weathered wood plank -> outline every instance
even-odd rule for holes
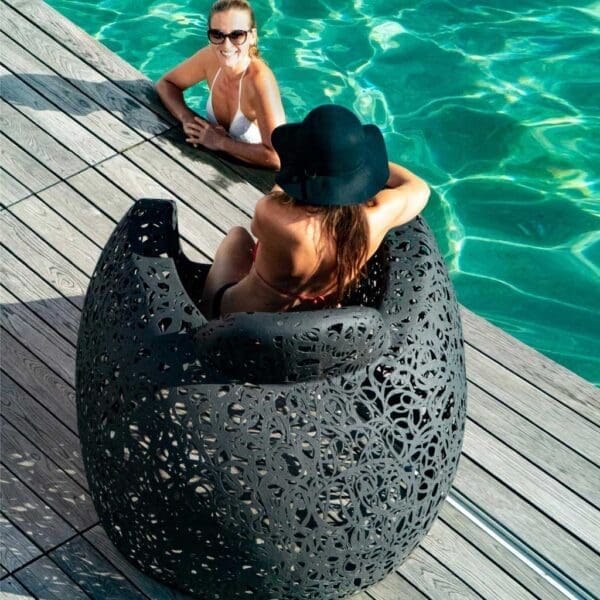
[[[556,523],[545,515],[533,505],[508,488],[463,454],[453,486],[486,512],[488,516],[529,546],[538,555],[561,570],[565,575],[591,593],[598,589],[599,580],[597,574],[598,555],[578,540],[567,530]]]
[[[107,561],[81,536],[77,536],[76,538],[54,550],[48,555],[78,585],[93,599],[104,600],[108,598],[116,600],[147,600],[145,596],[138,590],[118,571]]]
[[[484,598],[493,598],[509,600],[534,600],[535,596],[529,592],[518,582],[504,572],[482,552],[449,527],[438,518],[420,546],[432,555],[474,589]]]
[[[0,512],[0,564],[9,572],[11,572],[36,558],[42,554],[42,550],[30,540]]]
[[[153,83],[128,63],[53,9],[46,3],[41,0],[7,0],[9,4],[76,55],[134,97],[140,102],[162,116],[167,121],[173,125],[177,122],[163,107],[154,89]]]
[[[41,190],[59,181],[58,177],[34,158],[12,142],[9,138],[0,133],[0,145],[2,148],[0,155],[0,166],[30,190],[35,191]]]
[[[61,112],[58,107],[50,102],[8,69],[0,65],[1,96],[37,125],[57,140],[64,144],[79,157],[88,164],[94,164],[115,154],[115,151],[65,113]]]
[[[68,183],[82,195],[85,199],[107,215],[116,223],[120,221],[137,197],[127,194],[113,183],[108,177],[95,170],[90,169],[69,179]],[[181,246],[186,255],[192,260],[203,262],[207,262],[207,257],[203,254],[182,235],[181,240]],[[88,230],[82,230],[87,234]]]
[[[596,484],[600,479],[600,469],[588,460],[584,458],[511,409],[474,385],[470,385],[469,389],[468,410],[469,418],[488,431],[505,444],[554,477],[596,507],[600,509],[600,487]]]
[[[600,465],[600,428],[582,417],[571,408],[560,403],[544,392],[471,347],[466,346],[465,351],[468,378],[472,382],[519,414],[533,422],[596,465]]]
[[[227,179],[231,178],[235,181],[240,179],[253,188],[250,198],[258,194],[258,198],[272,190],[275,183],[275,170],[254,166],[223,153],[212,152],[202,148],[194,148],[185,142],[185,136],[181,126],[178,122],[177,125],[161,136],[157,137],[155,141],[171,141],[171,148],[176,147],[180,150],[180,156],[185,156],[195,162],[200,161],[206,164],[213,164],[219,173],[223,173]],[[243,206],[253,214],[252,201],[248,204],[242,200]],[[235,204],[240,204],[239,199]],[[215,183],[219,183],[218,177]],[[225,186],[231,184],[225,182]],[[204,164],[201,169],[205,170]],[[242,199],[247,195],[243,194]]]
[[[60,378],[46,365],[19,341],[10,334],[2,330],[2,371],[8,374],[14,382],[63,424],[75,435],[77,431],[77,427],[74,389]],[[18,401],[25,404],[27,400],[16,390]],[[7,406],[3,406],[3,410],[8,410]]]
[[[84,537],[108,560],[133,583],[150,598],[154,600],[188,600],[190,597],[164,585],[147,576],[137,569],[129,562],[124,557],[115,547],[109,539],[101,525],[98,525],[84,534]]]
[[[491,358],[525,379],[565,405],[570,407],[596,424],[600,426],[600,395],[597,388],[574,373],[543,356],[543,355],[462,306],[461,313],[466,341],[486,354]]]
[[[33,493],[34,492],[8,470],[3,462],[0,466],[0,479],[2,490],[2,513],[22,530],[24,534],[36,544],[46,551],[64,542],[75,534],[75,530],[55,511]]]
[[[468,456],[523,497],[527,499],[539,509],[551,517],[598,552],[600,548],[600,512],[517,453],[498,441],[475,423],[469,420],[466,425],[463,454]]]
[[[69,185],[91,204],[110,218],[113,222],[113,228],[131,207],[134,201],[133,197],[127,194],[111,182],[107,177],[103,175],[95,169],[89,169],[68,179],[68,185]]]
[[[33,270],[77,307],[82,308],[88,280],[84,273],[71,264],[35,232],[16,218],[8,209],[0,213],[0,226],[6,239],[10,239],[10,250],[23,262],[29,265]]]
[[[3,328],[16,338],[22,340],[32,352],[70,385],[74,385],[75,355],[75,349],[72,345],[50,328],[38,317],[2,286],[0,286],[0,302],[3,306],[0,312],[0,322]]]
[[[38,316],[60,331],[61,335],[75,345],[77,341],[77,334],[80,316],[79,310],[72,304],[62,297],[31,269],[2,246],[0,250],[0,279],[5,287],[16,297]]]
[[[516,580],[538,598],[551,599],[560,599],[565,597],[544,577],[519,558],[515,553],[508,550],[506,546],[496,539],[484,528],[466,516],[449,501],[445,501],[440,514],[440,518],[444,523],[458,532],[473,546],[481,551],[491,560],[506,572],[511,574]],[[469,565],[470,568],[477,565]]]
[[[431,600],[480,600],[481,596],[442,564],[421,548],[416,548],[398,570],[399,574],[403,576]]]
[[[21,80],[35,89],[38,93],[49,101],[48,108],[54,104],[56,111],[65,112],[93,133],[114,150],[121,151],[138,143],[144,139],[133,130],[120,121],[96,102],[83,93],[71,82],[61,77],[5,34],[0,33],[0,39],[6,63],[10,65],[13,72],[18,74]]]
[[[32,443],[42,450],[49,457],[65,472],[75,480],[83,489],[87,489],[87,482],[82,461],[80,444],[77,435],[66,427],[55,418],[50,409],[45,408],[29,394],[17,385],[10,376],[2,372],[0,376],[2,391],[2,416]]]
[[[135,200],[142,198],[157,198],[175,200],[174,196],[158,182],[146,174],[124,156],[120,155],[112,158],[104,162],[96,167],[97,171],[103,175],[112,183],[117,186]],[[197,219],[194,218],[194,213],[188,207],[188,212],[192,213],[191,221],[195,223],[196,227],[192,230],[197,237],[207,223],[196,214]]]
[[[213,154],[200,148],[196,149],[182,140],[183,136],[175,129],[153,139],[152,143],[166,153],[216,191],[223,195],[247,214],[251,219],[256,203],[263,193],[249,182],[244,179],[228,165]]]
[[[175,199],[174,195],[128,160],[123,156],[116,156],[95,167],[110,180],[135,198],[152,198]],[[222,232],[207,221],[203,217],[181,201],[177,199],[177,207],[179,219],[180,230],[187,240],[194,245],[207,257],[213,256],[220,242],[224,236]]]
[[[227,231],[232,227],[239,225],[249,227],[250,218],[236,206],[230,202],[180,165],[152,144],[146,143],[127,151],[125,155],[148,174],[160,181],[163,186],[200,214],[213,225],[222,231]]]
[[[12,576],[0,581],[0,600],[26,600],[35,598]]]
[[[115,223],[91,204],[77,192],[63,183],[49,189],[41,196],[45,202],[59,212],[60,216],[48,210],[45,205],[32,198],[25,201],[32,204],[23,207],[19,204],[16,208],[15,214],[32,228],[36,227],[36,232],[55,247],[59,247],[61,237],[70,239],[64,251],[68,258],[78,267],[85,271],[88,276],[92,274],[102,248],[115,227]],[[178,203],[179,220],[182,232],[188,230],[188,221],[191,217],[194,221],[192,226],[196,228],[207,227],[207,222],[188,206]],[[184,249],[190,258],[205,262],[206,258],[185,243]],[[91,170],[77,176],[77,181],[69,181],[69,185],[78,184],[88,179]],[[85,236],[68,224],[67,220],[83,232]],[[144,176],[142,172],[134,171],[136,176]],[[217,235],[222,237],[222,233],[213,228]],[[93,175],[90,182],[98,183]],[[109,184],[108,180],[105,180],[104,190]],[[128,163],[133,169],[137,169],[133,164]],[[106,197],[101,195],[100,201]],[[98,195],[97,189],[94,196]],[[88,240],[93,240],[93,244]]]
[[[428,600],[426,596],[404,578],[396,573],[392,573],[383,580],[377,584],[371,587],[366,591],[367,597],[376,600],[397,600],[401,598],[403,600]]]
[[[250,165],[224,155],[219,157],[239,175],[250,183],[264,194],[268,193],[273,188],[275,181],[275,172],[271,170]]]
[[[135,99],[63,46],[59,44],[42,30],[6,5],[0,5],[0,23],[14,40],[26,47],[36,56],[43,56],[46,64],[111,113],[126,121],[127,125],[144,137],[151,137],[159,134],[170,128],[171,124],[166,122]]]
[[[2,168],[0,168],[0,188],[2,203],[3,205],[8,206],[20,200],[29,196],[32,192],[18,181]]]
[[[78,586],[52,561],[46,557],[41,557],[26,567],[18,571],[14,576],[21,584],[25,586],[37,597],[46,600],[88,600],[89,596]]]
[[[65,183],[50,187],[38,196],[67,222],[98,246],[103,247],[115,228],[116,223],[91,203],[86,200],[80,193]],[[89,170],[81,174],[82,178],[95,171]],[[92,256],[94,267],[99,255]],[[129,208],[132,203],[129,199]]]
[[[46,447],[37,448],[21,433],[6,420],[2,415],[2,461],[20,481],[35,491],[38,496],[76,530],[81,531],[97,523],[98,519],[89,494],[71,478],[55,463],[45,453]]]
[[[62,145],[5,101],[0,99],[0,128],[6,136],[10,138],[29,154],[60,178],[65,178],[86,168],[86,163]]]
[[[37,234],[43,235],[46,241],[58,248],[64,248],[71,262],[86,272],[90,276],[100,253],[100,246],[105,242],[105,238],[98,233],[112,231],[113,225],[108,218],[98,212],[93,214],[94,219],[90,220],[90,214],[86,206],[91,206],[82,199],[80,211],[77,205],[77,194],[72,189],[63,194],[61,190],[66,189],[65,184],[61,184],[60,188],[48,192],[44,197],[50,205],[55,199],[58,205],[54,208],[60,209],[78,224],[86,227],[87,232],[97,243],[93,243],[71,226],[60,216],[49,208],[37,198],[32,198],[15,207],[16,216],[30,226],[24,230],[27,235],[32,228],[37,227]],[[69,267],[69,261],[54,254],[55,264],[49,267],[45,271],[62,270]],[[81,284],[82,288],[87,285],[87,276]],[[20,221],[15,221],[17,227],[21,225]],[[63,243],[66,239],[70,240],[68,244]],[[36,255],[35,262],[40,259]]]
[[[91,276],[101,252],[101,247],[84,236],[59,215],[37,198],[29,198],[10,209],[15,216],[38,234],[48,243],[62,252],[67,259],[82,271],[89,277]]]

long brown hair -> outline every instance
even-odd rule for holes
[[[251,29],[256,29],[256,20],[254,12],[250,4],[247,0],[218,0],[212,4],[208,19],[209,27],[214,14],[231,10],[240,10],[247,11],[250,17],[250,25]],[[256,44],[250,46],[249,53],[250,56],[260,58],[260,52]]]
[[[345,295],[357,282],[363,271],[368,257],[369,245],[369,232],[367,220],[363,205],[329,206],[301,205],[311,214],[321,214],[321,240],[333,240],[335,245],[336,259],[335,273],[336,289],[331,296],[330,304],[335,305],[341,303]],[[273,198],[285,204],[297,204],[295,199],[283,191],[271,192]]]

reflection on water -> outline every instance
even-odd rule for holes
[[[384,0],[309,0],[254,0],[262,53],[278,77],[289,121],[301,119],[311,107],[333,101],[346,105],[383,129],[391,158],[410,167],[429,181],[434,193],[425,214],[434,229],[448,263],[461,302],[515,336],[588,379],[600,385],[600,318],[600,196],[598,192],[600,145],[599,15],[597,1],[571,0],[572,6],[560,6],[556,0],[486,0],[474,4],[463,0],[408,0],[401,9]],[[211,1],[155,2],[51,0],[52,4],[154,80],[205,43],[206,13]],[[191,103],[204,107],[206,87],[198,86],[187,94]]]

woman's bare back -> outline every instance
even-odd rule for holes
[[[244,228],[237,228],[229,234],[219,249],[205,288],[202,305],[208,311],[215,293],[224,285],[231,285],[223,294],[220,306],[220,314],[243,311],[271,311],[288,310],[302,303],[298,296],[311,297],[326,295],[336,291],[335,273],[337,262],[335,241],[322,234],[322,213],[304,205],[292,203],[283,203],[270,193],[257,202],[251,230],[260,243],[256,252],[254,240]],[[401,166],[391,163],[388,185],[362,206],[367,221],[368,245],[365,261],[374,254],[389,230],[411,220],[423,209],[429,196],[428,187],[423,181]]]
[[[247,276],[229,290],[223,308],[224,312],[234,311],[239,303],[247,306],[248,298],[253,298],[252,302],[272,310],[285,310],[325,298],[336,291],[335,273],[337,257],[335,241],[325,235],[322,227],[323,213],[301,205],[284,203],[268,194],[257,203],[251,229],[258,241],[252,266]],[[377,198],[363,207],[369,229],[369,244],[367,260],[375,253],[385,234],[378,226]]]

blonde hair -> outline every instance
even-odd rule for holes
[[[214,14],[231,10],[242,10],[248,12],[250,19],[250,25],[251,29],[256,29],[256,20],[254,12],[250,4],[247,0],[218,0],[212,4],[208,19],[209,27]],[[260,52],[257,45],[253,44],[249,50],[249,55],[252,57],[260,58]]]

